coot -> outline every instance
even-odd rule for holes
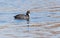
[[[27,14],[19,14],[13,17],[16,19],[28,20],[29,20],[29,16],[30,12],[29,10],[25,13]]]

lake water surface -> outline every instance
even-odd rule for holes
[[[59,0],[54,1],[56,0],[49,0],[51,1],[45,0],[8,0],[4,1],[6,0],[1,0],[0,5],[0,38],[60,38],[60,4]],[[30,17],[29,21],[25,20],[18,20],[14,19],[14,16],[18,14],[25,14],[27,10],[30,10]]]

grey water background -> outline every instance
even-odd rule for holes
[[[0,34],[0,38],[60,38],[60,29],[59,31],[60,27],[59,28],[60,24],[60,0],[0,0],[0,31],[1,29]],[[27,24],[29,22],[25,20],[15,20],[14,17],[15,15],[20,14],[25,14],[27,10],[30,10],[30,15],[29,24]],[[29,28],[28,26],[29,25]]]

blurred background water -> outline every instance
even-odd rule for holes
[[[1,29],[0,34],[0,38],[60,38],[60,29],[59,31],[60,27],[59,29],[60,23],[60,0],[0,0],[0,31]],[[25,14],[27,10],[30,10],[31,13],[30,14],[29,24],[27,24],[29,22],[25,20],[15,20],[14,17],[15,15],[20,14]],[[28,26],[29,25],[29,28]]]

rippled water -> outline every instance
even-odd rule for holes
[[[0,5],[0,38],[60,38],[60,5],[59,7],[60,3],[59,0],[54,1],[56,0],[47,1],[49,0],[36,0],[38,1],[34,0],[5,0],[7,1],[1,0]],[[18,20],[14,19],[14,16],[18,14],[25,14],[27,10],[30,10],[31,14],[30,12],[30,17],[29,21],[25,20]],[[14,2],[14,3],[13,4],[13,2]]]

